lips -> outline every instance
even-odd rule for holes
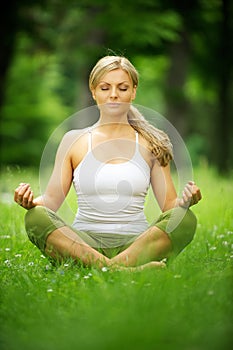
[[[106,103],[107,107],[112,108],[116,108],[120,106],[120,103],[107,103],[107,105]]]

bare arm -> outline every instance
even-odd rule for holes
[[[29,184],[25,183],[21,183],[15,191],[14,200],[19,204],[26,209],[29,209],[35,206],[40,205],[46,206],[54,211],[57,211],[63,202],[70,188],[72,181],[72,176],[73,172],[70,151],[72,143],[72,139],[69,132],[63,138],[58,148],[57,152],[54,166],[53,171],[44,194],[41,196],[34,199],[33,192]]]
[[[173,181],[171,176],[170,167],[169,165],[163,167],[158,164],[158,162],[155,162],[151,170],[151,183],[154,194],[162,211],[164,212],[177,206],[181,206],[182,207],[187,208],[197,203],[202,198],[200,190],[193,181],[190,181],[186,184],[182,193],[182,197],[178,198]]]

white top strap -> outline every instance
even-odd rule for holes
[[[88,132],[88,151],[89,153],[92,149],[92,136],[91,129],[89,129]]]
[[[136,150],[140,149],[139,148],[139,136],[137,131],[135,132],[136,136]]]

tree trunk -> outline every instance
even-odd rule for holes
[[[233,156],[232,148],[233,144],[232,142],[233,120],[230,116],[231,112],[231,103],[230,96],[232,73],[232,49],[231,44],[232,40],[230,22],[230,0],[222,0],[222,18],[220,30],[218,60],[219,64],[218,66],[219,72],[218,95],[218,109],[215,132],[216,136],[214,141],[216,152],[216,161],[219,172],[224,174],[231,170],[233,164],[232,160]]]
[[[188,72],[189,54],[189,45],[187,35],[186,33],[182,33],[181,36],[180,41],[173,44],[171,48],[171,56],[170,54],[171,63],[170,68],[168,72],[167,79],[167,85],[165,89],[166,106],[166,116],[182,136],[186,135],[188,131],[188,122],[187,118],[189,109],[189,103],[186,98],[184,92],[184,84],[185,84]]]
[[[4,102],[5,92],[5,88],[8,70],[13,56],[15,43],[15,39],[19,21],[18,14],[19,1],[14,1],[8,0],[4,5],[4,9],[1,10],[0,15],[0,31],[1,35],[0,48],[0,110]]]

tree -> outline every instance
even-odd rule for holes
[[[1,23],[6,38],[1,53],[7,42],[9,46],[0,60],[2,83],[0,93],[3,99],[3,91],[7,92],[2,115],[3,122],[4,152],[15,142],[8,133],[10,122],[20,130],[17,142],[23,142],[27,131],[35,120],[43,134],[41,141],[46,139],[46,130],[57,123],[65,112],[74,112],[93,103],[88,87],[88,76],[93,65],[104,54],[113,53],[126,55],[133,63],[137,62],[149,80],[144,83],[150,89],[140,95],[140,104],[144,101],[155,101],[156,88],[160,90],[161,99],[167,106],[165,114],[187,140],[197,140],[202,154],[212,160],[222,170],[229,168],[232,159],[230,129],[232,122],[229,116],[232,110],[230,98],[232,71],[232,51],[229,45],[232,31],[230,0],[213,0],[208,2],[197,0],[184,1],[158,0],[117,0],[113,2],[85,0],[76,1],[54,0],[22,0],[13,8],[14,1],[10,0],[6,14],[7,21]],[[20,107],[25,118],[24,123],[20,125],[17,113]],[[34,73],[37,83],[31,86],[28,78]],[[216,136],[219,153],[215,152],[216,157],[212,157]],[[12,156],[11,162],[22,162],[22,156]],[[26,81],[31,90],[26,98],[27,90],[21,87]],[[34,146],[35,153],[38,161],[40,154],[40,147]],[[27,137],[29,143],[39,137],[35,134]],[[26,63],[25,70],[21,70],[23,58]],[[20,102],[27,98],[24,108]],[[157,78],[158,87],[152,87]],[[224,65],[220,66],[219,62],[224,60]],[[7,89],[5,83],[8,71]],[[48,118],[49,114],[57,117]],[[37,107],[31,109],[30,104]],[[162,69],[158,75],[157,69]],[[30,65],[34,60],[35,66]],[[156,104],[147,107],[156,107]],[[225,119],[222,124],[222,115]]]

